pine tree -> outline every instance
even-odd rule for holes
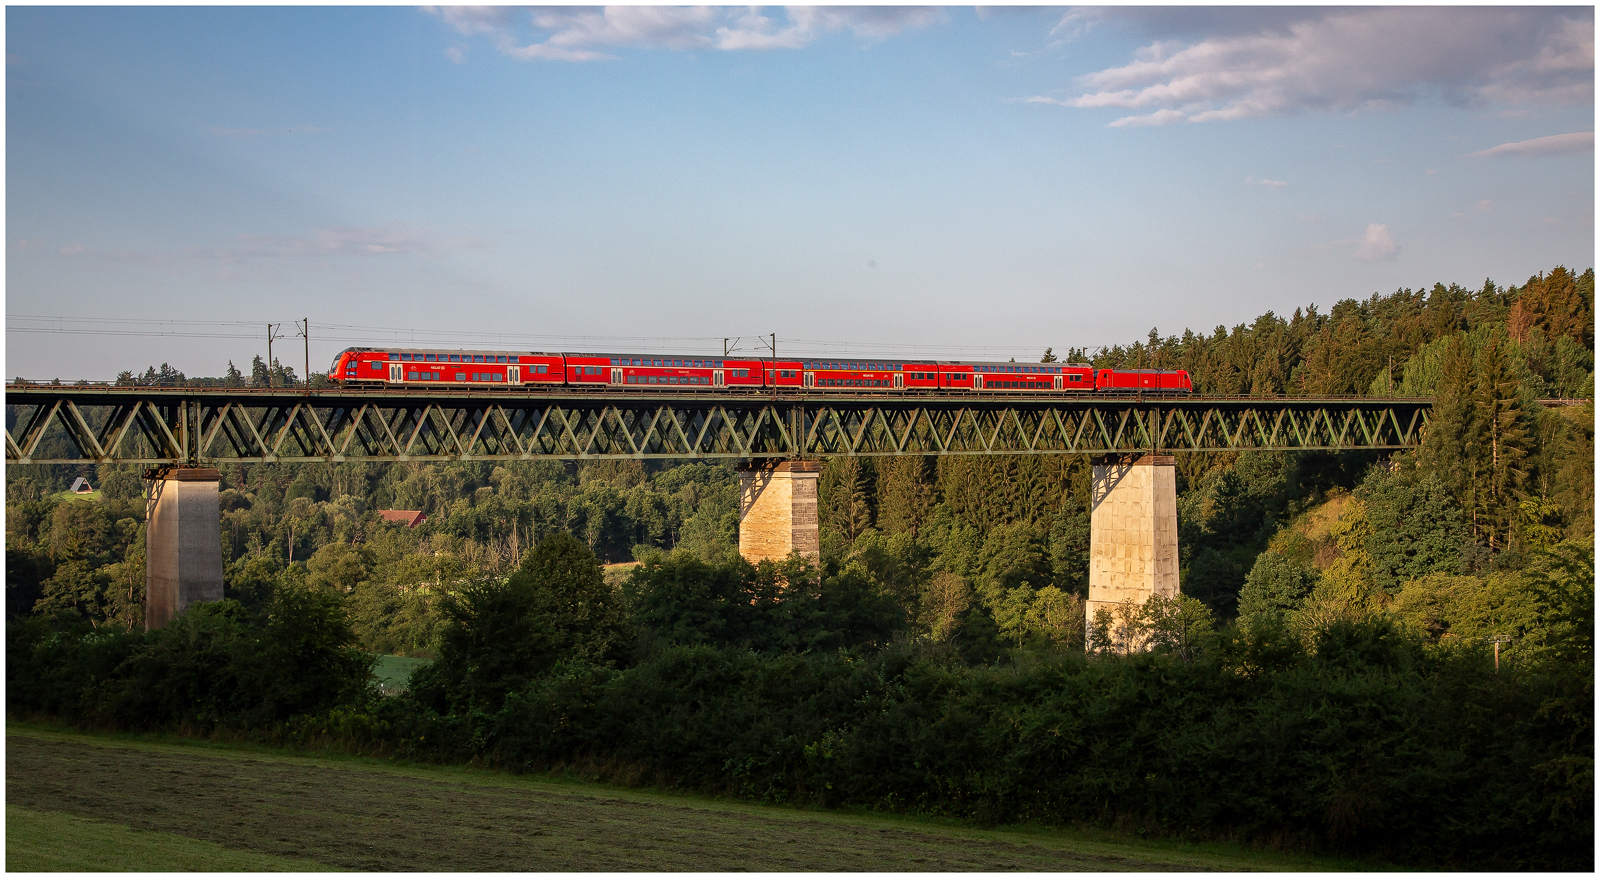
[[[1463,332],[1449,341],[1421,457],[1422,464],[1440,478],[1464,507],[1475,540],[1495,551],[1506,549],[1527,475],[1525,462],[1531,442],[1518,386],[1503,334],[1491,338],[1475,356]]]
[[[1493,338],[1480,354],[1478,375],[1473,395],[1474,416],[1479,423],[1477,433],[1481,440],[1476,452],[1481,459],[1474,481],[1478,501],[1472,509],[1476,515],[1480,509],[1483,532],[1492,551],[1506,548],[1527,478],[1524,462],[1529,449],[1529,434],[1519,392],[1519,386],[1501,338]]]
[[[242,373],[238,370],[230,359],[228,362],[227,369],[224,379],[224,386],[231,387],[239,387],[244,385]]]
[[[260,355],[253,357],[250,383],[251,387],[271,387],[271,375],[270,371]]]

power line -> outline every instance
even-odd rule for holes
[[[723,337],[498,333],[330,323],[320,325],[316,341],[362,345],[403,344],[419,347],[472,343],[477,347],[539,345],[571,348],[628,347],[671,353],[713,350]],[[233,340],[258,340],[259,326],[268,321],[178,320],[150,318],[69,317],[38,315],[8,315],[7,333]],[[780,338],[795,356],[867,356],[873,354],[898,354],[905,357],[965,354],[969,356],[1018,356],[1031,360],[1031,352],[1046,346],[1023,344],[980,345],[968,344],[937,344]],[[15,326],[12,321],[51,322],[54,326]],[[238,332],[221,331],[238,327]]]

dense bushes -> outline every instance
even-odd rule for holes
[[[969,668],[932,649],[902,643],[872,654],[855,650],[796,655],[703,646],[668,647],[626,671],[564,663],[507,698],[498,710],[442,715],[412,701],[391,699],[380,714],[390,744],[411,756],[451,761],[477,758],[518,771],[568,767],[770,801],[866,806],[995,822],[1110,822],[1161,834],[1312,846],[1420,864],[1481,868],[1589,868],[1592,846],[1592,774],[1551,772],[1552,763],[1590,752],[1593,730],[1544,708],[1552,698],[1581,695],[1582,677],[1506,668],[1498,675],[1482,647],[1442,649],[1385,621],[1330,624],[1308,648],[1228,633],[1196,662],[1161,654],[1087,659],[1080,655],[1034,655],[998,668]]]
[[[158,631],[142,632],[108,626],[97,629],[72,614],[9,620],[7,630],[7,711],[43,713],[97,727],[129,729],[178,728],[206,731],[219,728],[263,729],[298,715],[362,703],[370,693],[373,659],[353,648],[353,636],[340,601],[334,596],[283,586],[258,613],[232,600],[195,606]]]

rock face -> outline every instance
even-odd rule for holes
[[[775,464],[754,464],[741,470],[739,549],[742,556],[753,563],[762,560],[781,560],[795,550],[815,562],[820,561],[820,541],[818,531],[818,497],[817,490],[820,467],[819,461],[783,461]]]
[[[219,474],[215,468],[174,468],[152,472],[148,486],[146,546],[147,570],[145,608],[147,629],[161,628],[193,603],[223,599],[223,574],[220,533]]]
[[[1175,471],[1173,457],[1147,454],[1134,458],[1100,460],[1092,467],[1089,596],[1085,606],[1086,626],[1093,627],[1096,610],[1104,608],[1115,614],[1119,606],[1144,604],[1153,594],[1177,598],[1179,590]]]

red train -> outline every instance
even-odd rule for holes
[[[701,388],[799,388],[821,391],[959,390],[1044,393],[1189,393],[1194,390],[1187,371],[1093,369],[1088,364],[887,360],[880,358],[813,358],[782,360],[720,356],[516,352],[468,350],[348,348],[336,357],[328,374],[333,382],[350,387],[430,386],[440,383],[477,388],[560,387],[615,387],[631,390],[668,391]]]

